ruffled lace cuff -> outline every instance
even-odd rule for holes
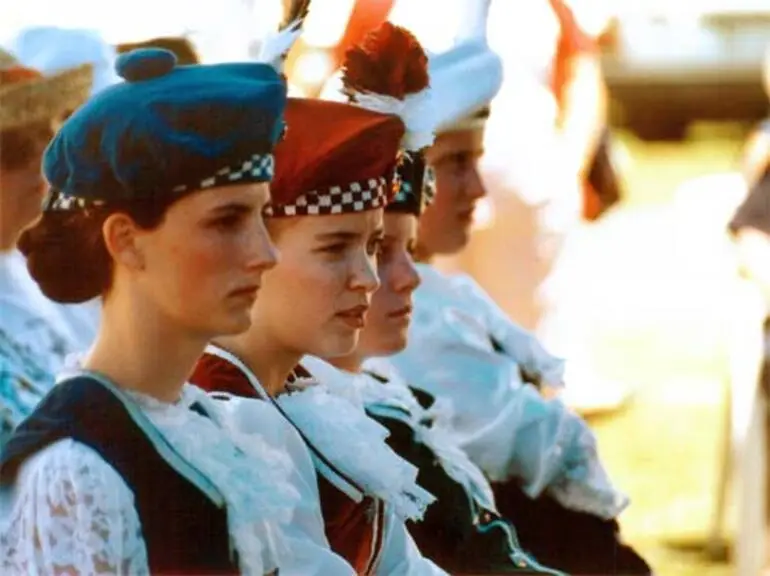
[[[536,336],[515,323],[509,317],[486,292],[471,279],[464,275],[452,279],[460,290],[465,292],[467,301],[475,303],[478,308],[478,312],[491,335],[515,361],[521,366],[522,370],[532,377],[537,379],[542,385],[551,388],[562,388],[564,384],[565,361],[549,353],[542,345]]]

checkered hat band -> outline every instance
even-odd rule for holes
[[[382,177],[364,182],[354,182],[344,187],[334,186],[322,191],[314,191],[302,195],[290,204],[279,205],[273,204],[268,205],[264,212],[266,216],[273,217],[307,216],[318,215],[330,215],[362,212],[385,206],[388,198],[391,184],[386,178]]]
[[[188,192],[229,185],[237,183],[263,182],[272,180],[274,172],[274,158],[272,154],[254,154],[250,159],[233,166],[221,169],[213,175],[195,183],[176,186],[171,189],[171,196],[180,196]],[[106,201],[99,199],[89,199],[66,195],[57,190],[50,190],[44,201],[43,211],[62,211],[75,210],[104,205]]]
[[[234,183],[265,182],[272,180],[274,173],[274,158],[272,154],[255,154],[249,159],[237,165],[221,169],[212,176],[192,184],[178,186],[172,189],[172,194],[182,194],[189,191],[193,191],[234,184]]]

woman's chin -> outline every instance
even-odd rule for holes
[[[251,326],[252,322],[249,309],[238,313],[232,312],[217,319],[217,322],[212,322],[211,331],[218,336],[232,336],[240,334],[247,331]]]
[[[391,356],[403,351],[407,345],[407,335],[408,331],[405,329],[389,335],[389,337],[382,342],[379,351],[378,356]]]
[[[356,331],[347,335],[336,334],[324,339],[317,348],[317,352],[308,352],[311,354],[321,358],[338,358],[347,356],[354,352],[358,343],[360,331]]]

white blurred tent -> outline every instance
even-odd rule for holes
[[[112,43],[131,42],[164,35],[188,35],[194,43],[204,61],[211,62],[247,59],[250,44],[275,28],[281,17],[282,0],[153,0],[103,0],[99,1],[89,0],[4,0],[0,21],[0,43],[5,43],[24,27],[42,25],[97,29]]]

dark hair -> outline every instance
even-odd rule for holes
[[[34,162],[39,164],[42,151],[54,135],[51,123],[46,121],[0,131],[0,169],[10,171],[23,168]]]
[[[22,233],[17,246],[26,257],[28,270],[48,298],[61,303],[80,303],[108,293],[112,285],[113,271],[113,261],[107,250],[102,233],[103,224],[110,215],[117,213],[127,214],[141,229],[150,230],[157,228],[162,222],[171,201],[163,200],[117,203],[85,209],[62,211],[46,211],[37,223]]]

